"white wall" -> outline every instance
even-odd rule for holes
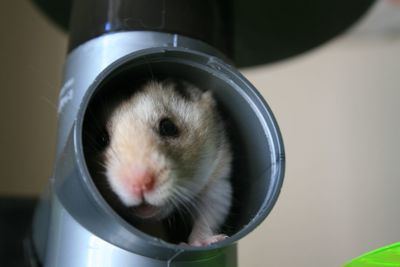
[[[0,46],[0,123],[1,127],[0,138],[2,151],[0,155],[0,194],[21,194],[25,195],[36,194],[42,191],[51,172],[55,147],[56,117],[57,96],[60,86],[62,66],[66,49],[66,36],[56,29],[35,9],[31,6],[30,1],[10,1],[0,2],[0,23],[1,27]]]
[[[260,227],[239,243],[240,266],[267,267],[322,267],[339,266],[348,260],[365,252],[400,240],[399,190],[400,186],[400,121],[400,34],[394,30],[384,34],[370,34],[361,27],[315,50],[292,59],[268,66],[246,69],[244,73],[262,93],[273,110],[283,133],[287,158],[287,168],[284,186],[280,197],[272,213]],[[0,41],[0,84],[4,85],[0,93],[0,109],[2,130],[0,136],[3,152],[0,159],[2,172],[0,180],[0,194],[38,194],[44,187],[52,169],[55,142],[56,110],[50,103],[56,103],[66,45],[66,36],[56,29],[26,2],[9,1],[0,3],[0,9],[4,15],[0,17],[1,26],[13,24],[15,28],[5,27]]]
[[[387,32],[381,27],[377,32],[368,19],[349,33],[314,51],[282,63],[264,67],[245,70],[245,74],[260,90],[274,111],[282,131],[287,155],[287,170],[282,193],[273,211],[261,227],[247,237],[240,244],[240,266],[266,267],[296,266],[301,267],[340,266],[350,259],[370,250],[400,241],[400,212],[399,207],[400,197],[400,24],[390,25],[392,30]],[[400,8],[396,10],[394,16],[400,17]],[[383,10],[380,2],[376,10]],[[375,13],[370,15],[375,19]]]

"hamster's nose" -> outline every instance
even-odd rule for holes
[[[131,188],[132,192],[136,195],[140,195],[140,196],[147,192],[151,191],[154,187],[155,179],[153,172],[147,169],[137,168],[136,168],[132,171]]]

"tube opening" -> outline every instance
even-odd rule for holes
[[[230,237],[220,243],[225,245],[240,239],[253,229],[267,216],[275,202],[279,192],[283,176],[283,149],[277,126],[269,109],[251,85],[237,72],[229,66],[218,60],[205,55],[178,51],[163,51],[151,52],[143,56],[132,56],[113,66],[113,69],[103,76],[94,91],[88,104],[83,122],[82,135],[82,143],[87,167],[98,190],[111,207],[122,217],[140,231],[174,244],[185,242],[190,234],[193,221],[187,213],[177,212],[164,224],[169,224],[167,236],[146,228],[153,223],[146,221],[139,222],[127,215],[128,210],[114,194],[110,194],[110,183],[98,173],[104,173],[104,152],[93,146],[93,142],[107,145],[107,137],[102,136],[111,112],[138,89],[150,80],[164,81],[168,79],[186,81],[203,90],[210,90],[216,101],[218,112],[223,119],[233,155],[231,175],[230,179],[233,190],[231,209],[219,232]],[[152,212],[151,207],[144,207],[142,212]]]

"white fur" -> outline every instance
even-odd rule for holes
[[[106,162],[106,175],[112,189],[126,206],[137,206],[144,202],[160,208],[160,214],[154,216],[159,219],[168,215],[179,202],[185,202],[178,208],[189,208],[194,218],[194,225],[188,242],[193,245],[202,245],[221,240],[221,235],[217,235],[220,227],[229,212],[231,201],[232,189],[229,180],[231,165],[231,153],[222,122],[215,108],[215,102],[210,92],[204,92],[188,84],[191,95],[189,100],[182,97],[173,89],[173,84],[164,84],[156,82],[149,82],[141,91],[136,93],[129,99],[118,106],[113,112],[107,124],[107,128],[110,136],[110,146],[105,150]],[[136,166],[148,169],[155,174],[156,179],[154,189],[144,194],[143,199],[132,194],[129,188],[134,178],[130,177],[131,170]],[[171,118],[177,125],[180,130],[180,135],[176,138],[161,138],[157,131],[160,119],[166,117]]]

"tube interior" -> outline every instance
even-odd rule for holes
[[[118,67],[100,83],[92,97],[87,110],[96,110],[96,106],[108,99],[111,106],[113,95],[129,95],[137,85],[151,79],[177,78],[190,82],[205,90],[211,90],[218,103],[218,107],[227,125],[227,130],[233,150],[232,181],[234,194],[232,207],[229,217],[223,226],[222,232],[232,237],[236,235],[240,238],[251,230],[266,217],[275,202],[281,183],[281,156],[279,136],[275,136],[277,130],[272,117],[269,117],[268,109],[265,109],[264,102],[252,91],[246,87],[246,83],[229,70],[224,69],[214,64],[199,64],[190,60],[169,56],[156,54],[132,60]],[[90,158],[93,151],[84,147],[90,147],[90,138],[83,136],[83,143],[86,159]],[[88,111],[84,120],[83,130],[93,126]],[[92,171],[91,163],[87,162],[90,173]]]

